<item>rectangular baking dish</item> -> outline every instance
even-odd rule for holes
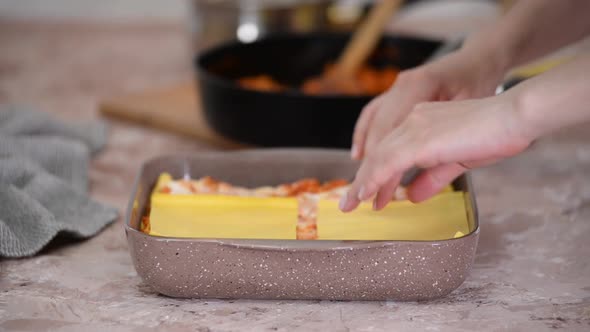
[[[336,241],[204,239],[158,237],[139,232],[139,225],[148,208],[151,191],[160,173],[167,172],[176,178],[186,176],[196,178],[208,175],[239,185],[251,187],[289,182],[306,177],[315,177],[321,180],[336,178],[352,178],[358,166],[345,151],[320,149],[265,149],[234,152],[201,153],[194,156],[166,156],[149,161],[143,165],[137,178],[127,211],[125,229],[134,266],[141,278],[155,290],[167,296],[187,298],[373,300],[427,300],[444,296],[460,286],[471,269],[479,236],[479,227],[475,199],[468,175],[462,176],[453,183],[454,188],[465,192],[465,208],[471,232],[463,237],[438,241]]]

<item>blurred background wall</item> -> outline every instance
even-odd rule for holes
[[[190,0],[0,0],[0,17],[25,18],[70,19],[124,21],[147,20],[173,20],[184,19],[190,11]],[[495,10],[496,4],[494,0],[414,0],[407,3],[416,2],[416,7],[423,7],[426,3],[435,4],[430,10],[462,16],[468,14],[488,13]],[[365,3],[371,0],[340,0],[341,3]],[[210,0],[193,0],[197,1],[212,1]],[[427,11],[422,15],[428,15]],[[249,0],[240,0],[244,2]]]
[[[0,16],[19,18],[81,19],[104,20],[174,20],[184,18],[188,11],[187,9],[188,3],[186,0],[0,0]]]

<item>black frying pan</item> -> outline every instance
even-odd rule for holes
[[[242,88],[235,82],[238,77],[267,74],[280,82],[294,87],[299,85],[306,79],[320,74],[327,63],[335,60],[345,46],[349,36],[344,34],[313,34],[309,35],[289,35],[271,36],[249,44],[233,42],[208,50],[197,57],[195,62],[204,112],[208,122],[220,134],[237,141],[260,146],[275,147],[290,147],[294,146],[350,148],[354,125],[363,107],[373,96],[313,96],[305,95],[296,90],[281,92],[261,92]],[[396,36],[388,36],[383,38],[369,61],[372,66],[379,67],[390,64],[402,69],[414,67],[423,63],[442,45],[442,41]]]

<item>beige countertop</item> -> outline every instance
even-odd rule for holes
[[[446,298],[426,303],[369,302],[176,300],[158,295],[140,280],[132,266],[122,225],[122,218],[92,239],[48,250],[35,258],[0,261],[0,330],[13,331],[180,331],[295,330],[353,331],[405,330],[460,331],[489,330],[532,331],[559,329],[590,331],[590,124],[545,138],[520,157],[474,172],[482,228],[480,242],[473,270],[464,285]],[[172,25],[113,25],[29,24],[0,21],[0,102],[25,102],[64,118],[76,120],[98,117],[96,109],[97,101],[109,95],[177,82],[191,77],[190,56],[182,28]],[[121,122],[111,122],[111,134],[107,148],[93,161],[90,173],[91,194],[94,198],[118,207],[123,214],[135,175],[141,162],[153,156],[172,152],[195,153],[213,148],[199,142]]]

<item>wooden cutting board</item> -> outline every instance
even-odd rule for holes
[[[229,149],[242,148],[247,146],[222,137],[214,131],[206,121],[197,94],[197,89],[194,82],[179,83],[173,86],[114,97],[101,102],[99,106],[100,112],[106,116],[124,120],[176,133],[182,135],[199,139],[216,146]]]

